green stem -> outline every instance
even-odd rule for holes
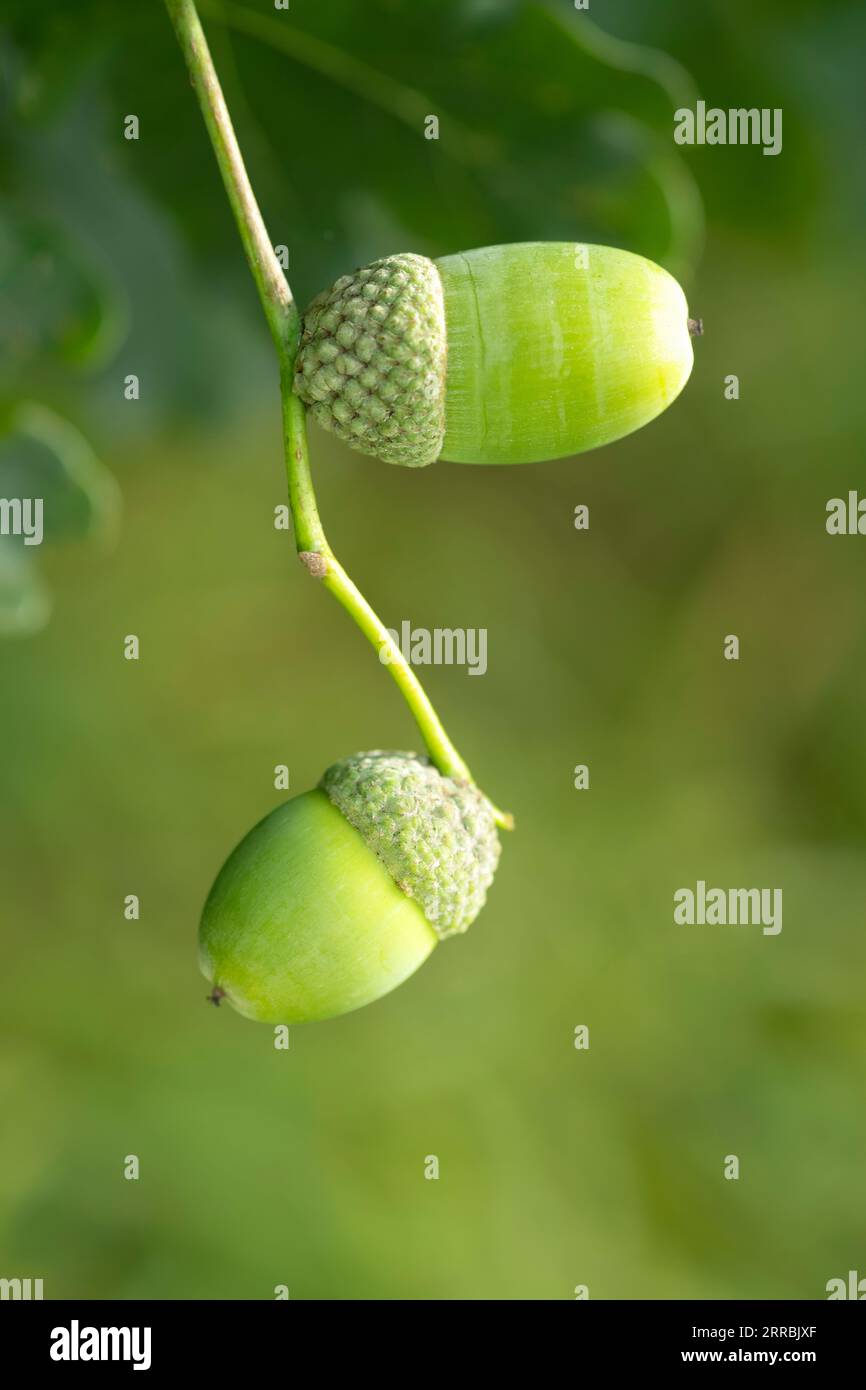
[[[270,242],[244,163],[196,8],[195,0],[165,0],[196,92],[224,184],[279,357],[285,455],[290,505],[298,554],[310,574],[318,578],[337,599],[378,652],[387,654],[387,664],[415,719],[431,759],[443,774],[462,781],[473,781],[470,771],[447,735],[423,687],[386,628],[335,557],[327,541],[318,512],[310,469],[304,407],[291,388],[299,331],[299,315],[287,281]],[[507,829],[513,824],[511,816],[494,808],[497,823]]]
[[[449,739],[425,691],[384,624],[360,592],[330,549],[317,510],[309,463],[304,406],[291,389],[291,361],[286,359],[283,371],[289,378],[282,383],[284,435],[290,501],[299,556],[311,575],[319,579],[350,615],[371,644],[387,659],[387,664],[415,719],[433,761],[444,774],[460,780],[472,781],[471,772]]]
[[[298,335],[299,317],[288,282],[278,262],[248,177],[229,113],[196,8],[195,0],[166,0],[166,6],[176,32],[197,97],[249,264],[278,352],[284,352]]]

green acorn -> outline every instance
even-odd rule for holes
[[[683,389],[694,363],[690,336],[701,331],[700,321],[690,320],[683,290],[664,269],[631,252],[602,246],[550,242],[494,246],[433,260],[412,253],[389,256],[340,279],[311,303],[304,316],[293,387],[318,422],[357,450],[396,464],[421,467],[441,457],[455,462],[507,464],[557,458],[594,448],[624,436],[659,415]]]
[[[328,1018],[361,1007],[397,987],[423,963],[440,939],[465,931],[481,910],[501,852],[491,805],[477,787],[441,775],[429,762],[410,753],[374,751],[351,756],[327,769],[318,787],[279,806],[250,831],[230,855],[216,879],[203,911],[199,938],[201,970],[214,987],[211,999],[227,998],[241,1014],[261,1022],[288,1023]]]

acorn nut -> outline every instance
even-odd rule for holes
[[[661,413],[683,389],[693,365],[691,337],[700,321],[690,319],[684,293],[672,275],[647,259],[621,249],[572,243],[532,242],[482,248],[433,260],[411,253],[389,256],[343,277],[312,301],[304,316],[293,387],[318,423],[358,450],[392,463],[419,468],[441,458],[455,462],[505,464],[554,459],[597,447],[631,433]]]
[[[329,767],[317,788],[280,805],[253,828],[233,851],[218,875],[204,907],[199,936],[201,969],[214,988],[214,1003],[225,997],[241,1014],[261,1022],[290,1023],[332,1017],[363,1006],[395,988],[418,968],[442,938],[465,931],[482,909],[501,852],[492,807],[478,787],[443,776],[429,761],[410,753],[376,751],[351,756]]]

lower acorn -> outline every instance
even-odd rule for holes
[[[199,937],[201,969],[213,986],[212,1002],[225,998],[241,1013],[260,1022],[289,1023],[334,1017],[373,1001],[399,985],[425,961],[441,938],[465,931],[483,907],[500,852],[492,807],[477,787],[444,776],[426,760],[409,753],[375,751],[351,756],[327,769],[318,787],[281,805],[251,830],[230,855],[213,885],[203,912]]]
[[[689,378],[693,361],[691,337],[701,332],[700,320],[690,319],[685,297],[677,281],[661,267],[628,251],[596,245],[542,242],[487,247],[433,260],[411,253],[389,256],[342,278],[312,301],[304,316],[293,387],[318,423],[360,451],[400,465],[425,466],[440,457],[456,462],[506,464],[558,458],[609,443],[651,421],[675,399]]]

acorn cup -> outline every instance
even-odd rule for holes
[[[660,414],[680,394],[694,363],[690,337],[701,332],[701,322],[690,318],[683,290],[667,271],[632,252],[596,245],[536,242],[482,248],[434,260],[411,253],[389,256],[342,278],[312,301],[304,316],[293,387],[318,423],[358,450],[391,463],[417,467],[442,459],[466,463],[507,464],[554,459],[597,447],[631,433]]]
[[[289,1023],[329,1018],[363,1006],[395,988],[420,966],[441,939],[466,930],[482,909],[501,852],[492,807],[477,787],[444,776],[427,761],[409,753],[376,751],[352,755],[327,769],[318,787],[281,805],[255,826],[232,852],[217,877],[204,908],[198,939],[202,972],[213,985],[212,1001],[227,999],[242,1015],[262,1022]]]

